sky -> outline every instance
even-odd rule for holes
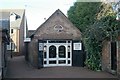
[[[45,23],[45,18],[47,19],[58,9],[60,9],[67,17],[67,9],[68,11],[71,5],[72,7],[75,1],[76,3],[76,0],[0,0],[0,9],[24,9],[26,10],[26,14],[25,14],[27,19],[28,29],[30,30],[34,30],[38,28],[44,21]]]

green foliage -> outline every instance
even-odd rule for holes
[[[95,24],[93,25],[89,28],[88,28],[84,34],[84,39],[83,37],[85,47],[86,49],[87,54],[87,58],[85,62],[86,66],[91,69],[94,70],[100,70],[101,68],[101,53],[102,47],[101,43],[102,37],[105,35],[101,35],[101,33],[99,31],[103,32],[103,29],[99,27],[102,25],[100,25],[96,27],[96,24]],[[101,36],[98,36],[99,35]]]
[[[100,10],[101,9],[99,13],[97,15],[97,19],[99,20],[104,17],[109,16],[115,16],[115,14],[112,9],[112,7],[110,3],[106,4],[105,3],[101,3],[101,4],[100,8],[101,6]]]
[[[116,18],[115,13],[114,13],[110,4],[98,3],[75,3],[74,6],[72,6],[68,12],[68,18],[72,21],[75,26],[79,28],[83,35],[82,35],[85,48],[87,55],[85,63],[87,67],[93,70],[100,70],[101,68],[101,62],[102,46],[102,40],[103,42],[106,38],[107,39],[112,41],[117,39],[118,33],[120,29],[119,24],[120,26],[120,21],[117,21]]]
[[[81,30],[81,32],[84,32],[85,31],[88,26],[89,28],[89,25],[92,25],[96,19],[96,16],[100,9],[99,10],[100,6],[99,8],[100,4],[101,3],[98,3],[94,2],[96,3],[87,2],[83,3],[85,2],[81,3],[82,2],[77,2],[73,5],[75,6],[70,7],[70,9],[68,11],[68,17],[73,23],[73,24]]]
[[[118,33],[120,29],[119,24],[120,26],[120,22],[116,20],[117,19],[113,16],[108,16],[101,18],[101,21],[100,19],[98,23],[100,24],[100,23],[104,26],[100,27],[104,30],[103,31],[102,33],[105,33],[105,36],[102,38],[107,38],[111,41],[113,41],[117,40]]]

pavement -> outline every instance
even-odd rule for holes
[[[24,56],[21,56],[17,57],[13,57],[13,58],[9,60],[7,73],[5,78],[111,78],[113,80],[113,78],[117,78],[117,76],[111,74],[106,72],[98,71],[97,72],[95,71],[90,70],[83,67],[71,67],[73,66],[69,67],[50,67],[39,69],[37,69],[29,65],[28,64],[25,60]]]

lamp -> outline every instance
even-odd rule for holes
[[[47,46],[44,46],[44,52],[46,52],[47,48]]]

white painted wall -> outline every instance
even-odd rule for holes
[[[11,22],[16,20],[16,16],[13,12],[10,16],[10,20]]]

